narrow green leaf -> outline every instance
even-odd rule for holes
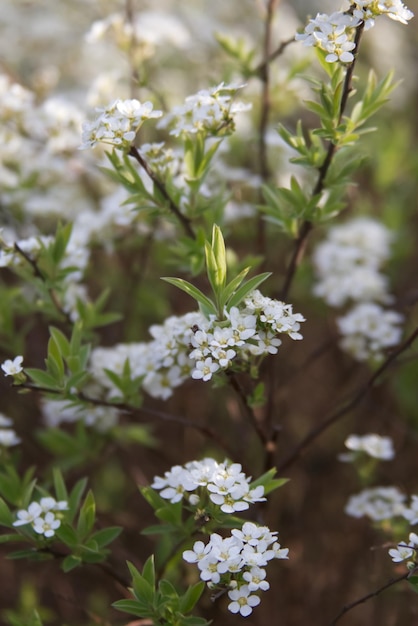
[[[259,285],[265,281],[273,273],[269,272],[265,272],[254,277],[245,282],[235,293],[230,299],[227,305],[229,311],[233,306],[237,306],[248,294],[257,289]]]
[[[12,527],[13,521],[13,517],[11,512],[5,501],[1,498],[0,499],[0,525],[3,526],[8,527]]]
[[[224,240],[221,229],[214,223],[212,235],[212,248],[216,266],[216,279],[217,293],[225,287],[226,281],[227,271],[226,252]]]
[[[67,357],[70,353],[70,344],[66,337],[60,330],[56,328],[51,326],[49,328],[50,334],[58,349],[62,357]]]
[[[180,598],[180,602],[179,609],[182,613],[187,613],[191,611],[194,607],[200,598],[205,588],[205,584],[202,580],[196,584],[188,588],[185,594]]]
[[[72,570],[81,565],[82,565],[82,561],[81,557],[74,555],[68,555],[63,561],[61,565],[62,570],[66,573],[67,573]]]
[[[59,468],[53,468],[53,480],[55,492],[57,499],[60,500],[68,501],[68,492],[61,472]]]
[[[75,548],[78,544],[78,538],[77,534],[73,528],[69,524],[64,522],[56,531],[56,535],[60,541],[62,541],[66,545],[71,548]]]
[[[152,588],[155,588],[155,574],[154,557],[152,554],[147,560],[145,563],[143,568],[142,575],[146,581],[150,584]]]
[[[161,277],[164,281],[175,286],[183,291],[193,298],[200,304],[201,304],[208,310],[215,314],[217,313],[216,307],[214,303],[197,288],[187,281],[178,278],[166,277]]]
[[[81,508],[77,525],[77,533],[80,539],[82,540],[88,536],[92,529],[94,525],[95,519],[95,502],[93,492],[90,490],[87,495],[83,504]]]
[[[91,540],[95,541],[99,549],[105,547],[116,539],[122,532],[122,528],[116,526],[114,527],[109,527],[98,531],[91,536]]]
[[[140,603],[136,600],[131,600],[127,599],[125,600],[120,600],[113,603],[112,604],[113,607],[118,610],[138,617],[146,617],[150,614],[145,607]]]
[[[128,562],[127,564],[131,574],[132,578],[133,588],[134,594],[137,599],[142,601],[150,605],[154,604],[153,603],[155,592],[154,588],[150,584],[138,571],[132,563]]]

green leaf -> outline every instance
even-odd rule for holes
[[[251,482],[250,486],[251,490],[260,485],[264,485],[264,494],[266,495],[276,489],[282,486],[290,480],[286,478],[275,479],[274,477],[277,471],[276,468],[272,468],[257,479]]]
[[[93,492],[90,490],[87,495],[83,504],[81,508],[77,525],[77,533],[80,540],[82,540],[88,536],[92,529],[94,525],[95,521],[95,502]]]
[[[61,472],[59,468],[53,468],[53,478],[55,493],[58,500],[68,501],[68,492]]]
[[[225,287],[226,281],[227,271],[226,252],[224,240],[221,229],[215,224],[213,226],[211,249],[213,253],[213,257],[215,264],[215,271],[212,279],[214,282],[215,288],[214,290],[216,294],[220,294],[221,290]]]
[[[61,387],[57,382],[56,378],[43,370],[35,368],[25,368],[25,372],[33,382],[38,386],[49,389],[53,392],[61,388]]]
[[[1,498],[0,499],[0,525],[2,526],[9,527],[13,528],[13,517],[11,512],[5,501]]]
[[[115,527],[109,527],[98,531],[91,536],[91,540],[95,541],[99,549],[103,548],[112,542],[120,535],[122,531],[122,527],[113,526]]]
[[[67,555],[69,556],[65,557],[61,565],[62,570],[66,573],[72,570],[81,565],[82,565],[82,561],[81,557],[74,555]]]
[[[163,579],[159,583],[158,588],[164,598],[170,599],[170,604],[172,608],[178,608],[172,605],[176,604],[171,601],[179,599],[178,594],[175,588],[171,582],[167,580]]]
[[[216,315],[217,311],[215,304],[197,288],[189,282],[182,279],[169,277],[161,277],[164,281],[175,286],[183,291],[196,300],[202,306],[204,310]]]
[[[230,299],[227,305],[229,311],[233,307],[238,305],[250,293],[254,290],[269,277],[273,273],[269,272],[265,272],[254,277],[245,282],[235,293]]]
[[[79,507],[82,497],[87,485],[87,478],[81,478],[76,484],[73,488],[71,492],[68,500],[69,504],[69,511],[67,514],[67,518],[71,521],[73,520]]]
[[[142,575],[147,582],[154,588],[155,588],[155,574],[154,557],[152,554],[147,560],[144,565],[142,573]]]
[[[54,327],[50,327],[49,330],[52,338],[61,356],[65,358],[70,354],[70,343],[62,332],[58,329]]]
[[[205,588],[205,584],[202,580],[196,584],[188,588],[186,592],[180,599],[179,610],[183,613],[187,613],[191,611],[194,607],[200,598]]]
[[[141,575],[132,563],[128,562],[127,564],[132,577],[133,588],[134,594],[137,599],[142,601],[150,605],[152,605],[154,599],[155,591],[154,587]]]
[[[61,541],[69,547],[74,549],[79,543],[77,534],[75,531],[68,523],[64,522],[56,531],[56,535],[59,539]]]
[[[149,613],[146,608],[136,600],[125,599],[127,600],[120,600],[113,603],[112,604],[113,607],[118,610],[139,617],[148,617]]]

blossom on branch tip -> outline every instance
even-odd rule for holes
[[[1,364],[1,367],[6,376],[12,375],[13,376],[18,374],[23,371],[22,363],[23,361],[23,356],[18,356],[11,360],[7,360]]]
[[[153,104],[149,101],[142,103],[135,99],[123,100],[117,99],[104,108],[100,108],[96,109],[99,114],[97,118],[92,122],[87,122],[83,124],[82,135],[82,143],[79,149],[85,149],[93,147],[98,143],[104,143],[112,145],[117,148],[128,149],[135,138],[137,133],[145,120],[153,118],[158,118],[162,116],[162,111],[153,111]]]

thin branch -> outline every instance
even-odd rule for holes
[[[108,563],[94,563],[93,565],[102,571],[115,582],[119,584],[126,591],[131,585],[130,581],[121,576],[116,572],[113,569]],[[52,555],[56,559],[63,559],[67,557],[70,553],[63,552],[51,546],[47,546],[49,547],[42,548],[38,551]]]
[[[274,12],[277,6],[278,0],[268,0],[264,31],[263,50],[263,61],[260,67],[259,76],[262,82],[261,105],[261,111],[259,123],[259,165],[261,178],[265,181],[269,180],[270,174],[268,163],[266,137],[268,126],[271,106],[270,91],[270,72],[269,59],[271,52],[272,31]],[[265,220],[260,218],[258,221],[257,246],[259,254],[265,254],[265,245],[266,233]]]
[[[312,221],[305,220],[301,226],[286,273],[284,283],[280,295],[280,299],[286,300],[298,267],[304,255],[309,235],[313,228]],[[347,103],[349,95],[352,90],[352,79],[358,55],[359,45],[364,29],[364,21],[357,28],[354,42],[355,44],[355,51],[354,58],[348,67],[346,73],[341,97],[338,123],[341,122]],[[316,184],[311,195],[313,197],[321,193],[325,186],[325,180],[334,155],[337,149],[336,143],[330,142],[323,162],[318,171],[318,176]]]
[[[252,72],[257,75],[257,74],[262,75],[265,70],[265,66],[268,65],[282,54],[287,47],[287,46],[296,41],[294,37],[288,39],[283,41],[274,51],[269,54],[267,58],[263,60],[260,64],[256,66]]]
[[[41,280],[46,285],[46,277],[40,269],[36,261],[31,257],[21,248],[17,242],[14,242],[14,249],[32,268],[35,276]],[[63,316],[68,324],[72,326],[73,325],[73,321],[68,313],[64,310],[60,301],[55,291],[52,287],[48,287],[48,293],[55,308],[59,314]]]
[[[268,438],[256,417],[252,408],[248,403],[247,397],[245,392],[238,379],[235,374],[227,372],[228,381],[236,393],[239,399],[246,416],[250,422],[253,426],[257,434],[262,445],[265,446],[268,444]]]
[[[278,471],[281,472],[291,466],[298,459],[308,446],[330,427],[351,411],[358,405],[374,386],[380,377],[398,357],[409,348],[418,336],[418,326],[409,337],[394,350],[391,353],[378,369],[374,372],[367,382],[361,387],[357,391],[350,399],[321,423],[310,431],[294,449],[282,463],[278,465]]]
[[[352,602],[352,603],[345,605],[341,611],[334,619],[330,624],[330,626],[334,626],[346,613],[350,611],[357,606],[367,601],[372,598],[377,596],[384,591],[390,587],[404,580],[408,579],[412,572],[409,571],[396,578],[391,579],[381,587]]]
[[[171,422],[192,429],[196,430],[208,438],[212,440],[232,459],[234,458],[234,452],[230,447],[217,433],[209,427],[190,420],[183,417],[174,415],[144,406],[137,408],[131,406],[125,403],[116,403],[97,398],[90,397],[81,392],[72,395],[81,401],[94,406],[102,406],[116,409],[123,413],[142,419],[145,413],[161,421]],[[46,393],[54,395],[62,395],[62,391],[57,389],[32,385],[31,383],[13,383],[12,386],[28,389],[42,393]]]
[[[187,236],[192,239],[195,239],[195,234],[191,225],[191,221],[189,218],[182,214],[179,208],[170,196],[163,182],[155,174],[141,155],[135,146],[131,146],[128,154],[136,159],[139,164],[144,170],[165,199],[171,212],[174,214],[181,224]]]

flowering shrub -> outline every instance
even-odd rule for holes
[[[358,0],[307,19],[305,2],[171,2],[102,4],[46,2],[47,9],[5,0],[0,81],[0,274],[0,344],[1,348],[0,483],[0,621],[12,626],[133,623],[179,626],[233,625],[250,616],[251,624],[337,623],[347,612],[405,579],[416,592],[418,499],[415,477],[417,339],[416,310],[416,154],[412,113],[417,109],[409,24],[414,13],[399,0]],[[375,616],[365,608],[364,623],[392,624],[413,619],[415,608],[392,595]],[[384,547],[401,573],[393,579],[390,560],[379,549],[369,558],[371,532],[374,547]],[[396,85],[390,66],[406,81]],[[367,533],[356,532],[361,524],[374,526]]]

